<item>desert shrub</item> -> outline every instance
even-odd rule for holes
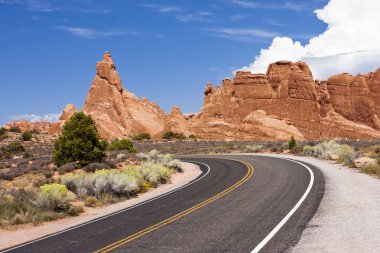
[[[295,139],[293,135],[292,135],[288,141],[288,146],[290,150],[293,150],[297,145],[296,139]]]
[[[87,172],[95,172],[97,170],[106,169],[110,167],[107,164],[103,163],[94,162],[94,163],[87,164],[87,165],[83,167],[83,170]]]
[[[85,201],[85,205],[89,207],[95,207],[99,205],[99,202],[96,197],[90,196],[86,198]]]
[[[169,132],[165,132],[162,137],[164,139],[169,139],[167,140],[176,139],[182,140],[188,138],[182,133],[175,132],[173,131],[167,131]]]
[[[28,158],[32,157],[32,154],[29,152],[24,152],[22,156],[24,157],[22,158]]]
[[[188,138],[193,140],[197,140],[197,136],[194,134],[190,134]]]
[[[338,155],[340,144],[337,143],[333,140],[329,140],[331,141],[319,143],[315,146],[314,155],[315,156],[319,158],[326,159],[330,159],[332,155]]]
[[[145,180],[153,183],[156,185],[159,183],[166,183],[170,177],[170,169],[160,164],[149,162],[143,162],[141,165],[141,173],[144,179]]]
[[[81,112],[75,114],[65,123],[61,134],[54,144],[53,158],[53,162],[58,166],[77,161],[83,166],[84,166],[92,162],[100,162],[105,158],[106,142],[100,140],[98,132],[95,126],[95,124],[90,115],[86,115]]]
[[[4,136],[6,133],[7,132],[5,128],[4,127],[0,127],[0,136]]]
[[[182,172],[181,162],[177,159],[174,159],[171,155],[167,154],[161,154],[158,150],[154,149],[145,154],[141,153],[137,154],[137,158],[142,161],[145,162],[149,162],[159,164],[168,168],[171,168],[177,170],[178,172]]]
[[[76,196],[72,192],[68,191],[66,186],[61,184],[54,183],[52,184],[46,184],[39,187],[41,191],[40,191],[36,200],[35,201],[35,205],[43,209],[55,211],[65,211],[69,210],[71,206],[70,202],[74,200]]]
[[[338,162],[342,163],[345,165],[349,166],[353,166],[354,160],[355,151],[353,150],[355,149],[350,146],[345,144],[341,145],[340,144],[337,154],[339,155],[339,159]]]
[[[133,140],[147,140],[151,139],[151,138],[149,134],[150,133],[141,133],[139,134],[138,134],[132,137]]]
[[[303,148],[302,154],[305,156],[314,156],[315,151],[315,147],[307,145],[306,144]]]
[[[40,131],[36,129],[33,129],[29,132],[32,134],[40,134]]]
[[[376,175],[380,177],[380,165],[378,164],[370,164],[366,165],[361,168],[361,172],[365,173],[370,174]]]
[[[261,145],[247,145],[246,147],[245,145],[244,152],[252,153],[255,153],[263,151],[264,147]]]
[[[131,141],[127,139],[123,139],[121,140],[116,140],[112,141],[110,145],[108,146],[108,150],[127,150],[131,153],[135,153],[137,152],[134,146],[133,145],[132,141]]]
[[[64,165],[59,167],[58,170],[59,174],[62,175],[66,173],[72,172],[73,171],[77,169],[80,169],[81,167],[78,163],[74,162],[69,162],[71,163],[68,163]]]
[[[6,147],[5,152],[8,152],[13,154],[15,153],[24,152],[25,150],[25,149],[21,143],[19,142],[12,142]]]
[[[34,198],[34,193],[30,192],[26,194],[24,190],[18,190],[10,193],[6,193],[4,196],[0,197],[0,227],[6,227],[11,225],[15,225],[27,223],[31,223],[38,224],[44,221],[48,221],[56,219],[61,217],[60,215],[55,213],[51,211],[45,211],[38,208],[33,205],[30,200]]]
[[[0,141],[3,140],[7,139],[8,138],[10,137],[5,134],[4,135],[0,135]]]
[[[27,131],[26,131],[22,133],[21,137],[23,141],[30,141],[32,139],[32,135],[31,132]]]
[[[17,126],[13,126],[9,128],[9,132],[21,133],[21,131],[19,127]]]

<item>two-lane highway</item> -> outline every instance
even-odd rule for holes
[[[193,156],[181,158],[182,160],[196,163],[202,170],[202,175],[187,186],[166,195],[107,217],[77,227],[9,250],[9,252],[154,252],[250,252],[255,249],[261,252],[282,252],[297,242],[303,230],[316,211],[324,191],[324,178],[320,171],[312,166],[282,159],[256,156],[215,156],[211,157]],[[236,160],[219,159],[227,158]]]

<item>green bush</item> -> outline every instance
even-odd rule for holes
[[[16,141],[17,142],[12,142],[6,146],[4,150],[0,153],[2,153],[4,154],[0,156],[4,156],[6,158],[12,158],[13,155],[18,154],[22,154],[20,153],[25,152],[25,149],[21,143]]]
[[[12,142],[7,146],[5,151],[8,152],[14,153],[23,152],[25,151],[25,149],[21,143],[19,142]]]
[[[57,166],[61,166],[67,163],[73,162],[77,162],[81,165],[84,166],[92,162],[100,162],[104,159],[106,147],[107,145],[105,141],[100,140],[100,138],[94,122],[90,115],[86,115],[81,112],[77,112],[65,123],[61,134],[54,144],[54,149],[52,157],[54,162]]]
[[[167,140],[176,139],[182,140],[188,138],[182,133],[175,132],[173,131],[167,131],[169,132],[165,132],[162,137],[164,139],[169,139]]]
[[[288,141],[288,146],[290,150],[293,150],[297,145],[296,139],[295,139],[293,135],[292,135]]]
[[[21,131],[18,126],[13,126],[9,128],[9,130],[10,132],[21,133]]]
[[[0,127],[0,136],[4,136],[6,133],[6,129],[4,127]]]
[[[151,138],[149,134],[150,133],[141,133],[139,134],[138,134],[132,137],[133,140],[147,140],[151,139]]]
[[[127,139],[123,139],[121,140],[116,140],[112,141],[110,145],[108,146],[108,150],[127,150],[131,153],[135,153],[137,152],[134,146],[133,145],[132,141],[131,141]]]
[[[22,133],[21,137],[23,141],[30,141],[32,138],[32,133],[28,131],[26,131]]]

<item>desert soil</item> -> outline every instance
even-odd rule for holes
[[[85,212],[76,217],[70,217],[42,224],[43,225],[35,226],[29,225],[18,228],[14,230],[10,230],[0,229],[0,249],[3,249],[43,237],[69,228],[101,217],[135,205],[171,191],[185,185],[196,178],[202,173],[198,166],[188,163],[182,163],[183,167],[183,173],[177,173],[172,176],[171,183],[165,184],[158,187],[136,197],[122,202],[99,208],[89,208],[85,207]]]

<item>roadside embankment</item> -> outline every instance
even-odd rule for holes
[[[176,173],[170,178],[170,183],[162,185],[136,197],[125,201],[103,207],[95,208],[91,208],[85,207],[85,212],[76,217],[70,217],[45,223],[38,226],[26,225],[15,230],[0,229],[0,250],[3,249],[20,244],[59,232],[70,228],[102,217],[119,211],[149,200],[176,189],[187,184],[198,177],[201,173],[201,171],[197,165],[189,163],[181,163],[183,171],[182,173]]]

